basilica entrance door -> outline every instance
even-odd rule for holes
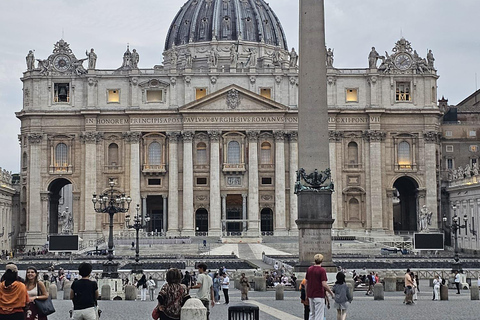
[[[72,186],[70,181],[61,177],[51,182],[48,188],[49,194],[49,205],[48,230],[49,234],[56,234],[64,232],[65,233],[73,233],[73,226],[72,195]],[[59,229],[59,221],[63,228]],[[58,220],[60,215],[60,221]]]
[[[147,212],[150,216],[150,221],[147,225],[147,232],[160,232],[164,229],[163,220],[163,196],[147,196]]]
[[[206,235],[208,231],[208,212],[206,209],[202,208],[196,211],[195,216],[195,226],[196,234],[199,235]]]
[[[399,232],[404,231],[410,232],[417,231],[417,195],[418,185],[415,180],[406,176],[396,180],[393,186],[398,192],[398,200],[395,201],[393,205],[393,210],[394,230]]]
[[[242,210],[243,200],[241,194],[236,194],[234,195],[227,195],[226,204],[226,231],[229,233],[240,233],[242,230],[242,222],[228,222],[228,220],[242,220]]]
[[[274,229],[273,213],[271,209],[269,208],[263,208],[261,212],[261,232],[262,236],[264,236],[273,235]]]

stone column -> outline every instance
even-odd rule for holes
[[[248,158],[248,202],[247,200],[248,208],[248,236],[260,236],[259,211],[259,190],[258,167],[258,141],[259,131],[247,131],[248,141],[248,151],[249,149]]]
[[[335,183],[335,190],[343,190],[342,179],[341,180],[342,174],[342,154],[343,154],[342,145],[343,132],[339,131],[335,131],[331,130],[333,131],[329,131],[329,139],[330,167],[331,171],[332,179]],[[334,226],[334,230],[343,229],[345,228],[344,219],[343,200],[343,196],[342,192],[336,192],[332,194],[333,201],[332,202],[332,216],[335,220]]]
[[[221,194],[222,204],[222,216],[221,221],[222,219],[222,234],[223,234],[227,231],[226,228],[226,199],[227,195],[225,194]]]
[[[385,132],[375,130],[372,130],[364,132],[364,137],[369,143],[370,153],[369,151],[370,175],[370,211],[370,216],[367,215],[367,229],[370,225],[371,230],[376,230],[378,231],[383,230],[383,196],[384,194],[382,184],[382,166],[381,143],[384,139],[386,135]]]
[[[82,133],[81,138],[85,145],[85,149],[84,174],[84,201],[85,205],[84,222],[84,227],[82,231],[87,235],[93,233],[90,240],[93,240],[96,236],[96,215],[93,205],[86,205],[91,203],[92,195],[97,193],[97,144],[103,137],[103,133],[89,131]],[[84,242],[86,240],[84,236]]]
[[[434,131],[424,133],[425,147],[424,162],[425,160],[425,179],[426,195],[425,204],[428,210],[432,212],[430,229],[436,230],[439,226],[438,222],[437,201],[437,186],[436,163],[436,148],[439,143],[439,133]]]
[[[299,167],[305,170],[306,176],[317,171],[326,171],[329,167],[327,83],[324,14],[324,0],[300,0],[300,42],[299,56],[301,56],[299,75],[299,97],[298,116],[299,120],[298,141],[298,155]],[[312,264],[315,254],[322,253],[324,257],[323,265],[329,271],[336,271],[332,262],[332,246],[331,232],[333,221],[332,217],[331,200],[332,187],[324,180],[326,189],[312,191],[302,187],[308,187],[308,182],[302,180],[303,185],[298,191],[298,218],[297,223],[299,230],[299,264],[296,271],[304,271]]]
[[[141,132],[127,132],[124,136],[126,140],[130,145],[130,196],[132,199],[131,205],[134,209],[137,204],[141,204],[140,187],[140,146]]]
[[[161,235],[165,235],[168,229],[167,226],[168,226],[167,223],[167,195],[162,195],[163,205],[163,234]]]
[[[245,232],[247,227],[247,194],[242,194],[242,219],[243,221],[242,226],[243,224],[242,232]]]
[[[185,131],[182,133],[183,141],[183,209],[183,225],[181,234],[184,236],[194,236],[195,234],[194,226],[193,193],[193,155],[192,144],[194,133],[190,131]]]
[[[144,218],[146,216],[147,212],[147,196],[145,196],[141,198],[142,200],[142,217]]]
[[[220,181],[220,143],[221,131],[210,131],[208,133],[210,137],[210,203],[209,232],[209,236],[221,236],[221,212]]]
[[[27,232],[28,236],[27,245],[44,245],[45,239],[42,244],[38,242],[41,237],[42,215],[42,210],[40,188],[41,184],[41,166],[42,152],[41,143],[44,135],[40,133],[32,133],[27,135],[30,147],[29,162],[28,201]]]
[[[290,141],[290,147],[289,180],[289,184],[288,188],[290,189],[289,195],[290,199],[290,203],[289,212],[290,221],[289,225],[291,233],[290,235],[298,234],[298,228],[295,222],[298,217],[298,208],[297,197],[294,192],[294,188],[296,180],[296,171],[298,168],[298,131],[293,131],[289,133]]]
[[[169,144],[169,149],[168,188],[169,188],[168,195],[169,202],[168,203],[168,226],[167,228],[168,232],[167,236],[175,236],[179,235],[179,228],[178,224],[179,220],[178,199],[178,144],[179,132],[169,132],[167,133]]]
[[[274,133],[276,142],[275,147],[275,218],[275,234],[280,236],[287,235],[286,228],[285,203],[285,150],[284,143],[285,133],[282,131],[278,131]]]

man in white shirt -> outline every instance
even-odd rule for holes
[[[207,273],[207,267],[205,263],[201,263],[197,265],[199,275],[198,276],[196,285],[191,287],[193,289],[199,289],[197,293],[197,298],[201,300],[204,305],[207,309],[207,320],[209,320],[210,308],[210,304],[213,308],[215,304],[214,295],[213,282],[211,277]]]
[[[227,273],[226,272],[223,276],[222,286],[222,290],[224,294],[225,300],[225,304],[229,304],[229,295],[228,291],[229,287],[229,278]]]
[[[457,289],[457,294],[460,294],[460,275],[457,270],[456,272],[455,270],[455,277],[454,281]]]

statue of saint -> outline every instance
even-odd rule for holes
[[[124,52],[122,68],[131,68],[131,53],[129,49],[129,46],[127,46],[127,49],[125,53]]]
[[[289,66],[292,67],[296,67],[298,62],[298,55],[293,47],[292,48],[292,49],[289,55],[290,55],[290,61]]]
[[[193,62],[192,53],[191,55],[190,48],[187,48],[185,55],[186,63],[185,61],[186,67],[187,68],[192,68]]]
[[[210,56],[209,54],[210,62],[210,66],[213,67],[217,67],[218,63],[218,52],[212,47],[210,51]]]
[[[332,49],[330,48],[329,47],[326,53],[326,59],[327,67],[333,67],[334,57],[334,53]]]
[[[433,55],[432,50],[429,50],[427,54],[427,59],[428,67],[433,70],[434,70],[434,63],[435,59]]]
[[[86,51],[86,55],[88,58],[88,69],[95,69],[96,65],[97,56],[92,47],[90,52]]]
[[[172,47],[172,50],[170,56],[170,63],[172,68],[176,69],[177,65],[178,58],[178,54],[175,48],[176,47]]]
[[[232,65],[236,65],[238,60],[238,54],[235,43],[234,45],[233,43],[230,48],[230,61]]]
[[[428,209],[426,205],[423,205],[422,209],[420,211],[419,218],[419,222],[420,228],[419,226],[420,231],[427,231],[429,227],[430,224],[431,226],[431,220],[432,212],[429,210]]]
[[[247,58],[246,66],[256,67],[257,61],[256,53],[255,49],[248,49],[249,53],[248,60]]]
[[[139,55],[136,50],[137,49],[133,49],[131,56],[132,66],[132,68],[137,69],[138,69]]]
[[[375,48],[376,47],[372,47],[372,49],[368,57],[369,64],[369,68],[372,69],[376,69],[377,67],[377,62],[379,58],[379,55]]]
[[[62,224],[62,229],[61,234],[72,234],[73,232],[73,217],[72,212],[70,212],[68,207],[66,207],[64,212],[60,213],[59,214],[59,219],[60,217],[63,221]]]
[[[27,70],[30,70],[28,71],[35,69],[35,59],[34,55],[33,50],[30,50],[27,56],[26,57]]]

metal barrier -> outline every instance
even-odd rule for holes
[[[243,305],[231,306],[228,309],[228,320],[259,320],[259,308],[260,307],[247,304]]]

